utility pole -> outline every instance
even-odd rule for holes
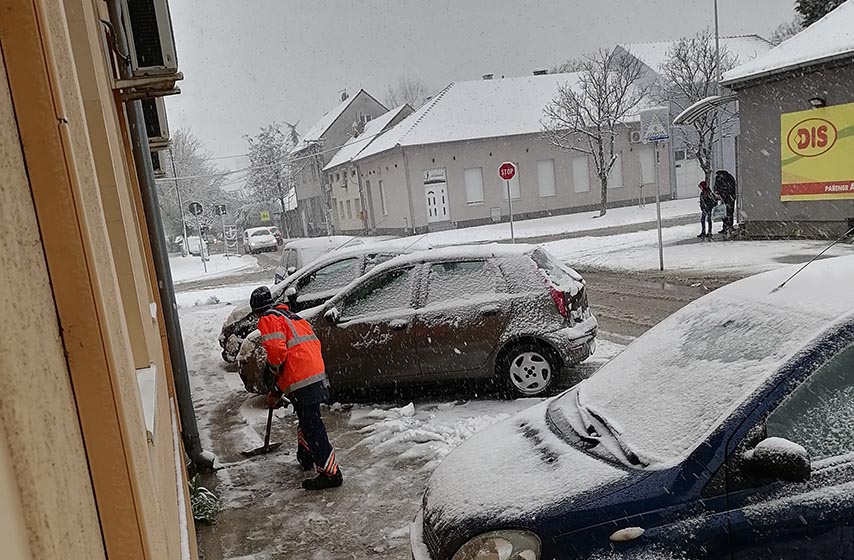
[[[721,96],[721,78],[722,74],[721,67],[720,44],[719,16],[718,11],[718,0],[714,0],[715,47],[716,67],[716,95]],[[723,168],[723,159],[721,111],[720,106],[715,108],[715,135],[717,138],[717,149],[715,170]],[[714,173],[712,180],[714,184]]]
[[[182,226],[182,255],[187,257],[188,246],[186,222],[184,216],[184,207],[181,199],[181,195],[172,148],[170,146],[169,151],[171,164],[177,197],[179,211],[181,216]]]

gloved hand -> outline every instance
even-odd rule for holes
[[[282,398],[282,394],[278,392],[274,391],[269,391],[266,396],[266,402],[267,406],[274,409],[279,408],[286,406],[285,400]]]

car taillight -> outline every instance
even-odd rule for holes
[[[549,285],[548,288],[550,294],[556,306],[558,311],[562,316],[566,318],[568,313],[565,296],[563,292],[556,289],[553,286]]]

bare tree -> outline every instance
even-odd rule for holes
[[[691,105],[705,98],[716,94],[718,90],[717,75],[717,58],[714,37],[711,31],[707,29],[692,37],[680,39],[668,52],[668,59],[663,68],[664,81],[657,93],[660,101],[673,103],[680,112]],[[709,111],[699,118],[690,127],[680,127],[679,132],[688,150],[695,155],[709,185],[713,169],[712,153],[718,139],[718,125],[724,133],[730,131],[737,115],[733,112],[719,111]],[[722,46],[720,53],[721,74],[736,66],[738,59]]]
[[[288,197],[295,185],[295,174],[298,164],[288,155],[294,146],[293,142],[296,136],[295,125],[285,132],[279,124],[273,123],[260,129],[255,136],[244,136],[249,145],[250,168],[247,175],[246,186],[257,202],[276,202],[281,209],[280,222],[281,232],[289,233],[286,217]]]
[[[643,66],[635,57],[618,57],[607,51],[601,50],[582,59],[580,74],[576,83],[567,83],[559,86],[556,96],[544,109],[543,134],[555,147],[586,154],[592,158],[601,187],[600,217],[607,213],[608,180],[611,169],[616,160],[616,139],[620,131],[626,127],[624,121],[647,95],[649,88],[638,81],[643,76]]]
[[[576,58],[571,58],[560,64],[554,66],[548,70],[549,74],[566,73],[578,72],[583,70],[583,66],[584,60]]]
[[[405,104],[408,104],[415,109],[421,107],[426,101],[428,97],[428,88],[424,81],[416,77],[400,77],[395,85],[388,85],[386,89],[385,104],[389,109],[395,108]]]
[[[780,24],[772,33],[769,40],[772,44],[777,45],[799,33],[804,28],[803,24],[803,20],[801,16],[797,15],[791,20]]]
[[[158,196],[166,235],[172,239],[176,236],[183,235],[182,216],[191,230],[200,221],[201,225],[216,230],[220,227],[220,220],[214,215],[214,205],[221,203],[231,204],[234,198],[222,188],[226,183],[226,171],[211,163],[210,154],[199,139],[186,127],[173,132],[171,148],[161,152],[161,167],[166,177],[157,181]],[[201,202],[205,212],[198,218],[189,214],[188,206],[191,201]],[[180,189],[181,204],[179,205],[178,189]]]

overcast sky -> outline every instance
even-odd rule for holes
[[[355,94],[362,87],[382,101],[387,84],[406,74],[422,78],[434,92],[452,81],[476,79],[485,73],[510,76],[525,75],[538,68],[546,68],[571,57],[619,43],[665,40],[691,34],[713,24],[713,0],[377,0],[301,2],[286,0],[170,0],[180,70],[185,74],[181,95],[166,98],[171,128],[190,127],[214,156],[246,153],[245,135],[272,121],[299,121],[298,131],[304,132],[325,112],[338,103],[341,89]],[[765,37],[780,23],[793,17],[793,0],[720,0],[721,34],[728,35],[757,33]],[[228,168],[242,167],[246,161],[225,159],[218,162]]]

